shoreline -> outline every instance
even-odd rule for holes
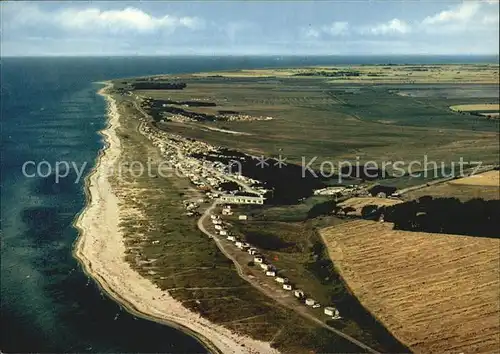
[[[107,103],[107,126],[99,133],[104,139],[104,145],[99,151],[94,168],[85,178],[84,187],[86,199],[85,206],[75,219],[73,225],[79,232],[73,248],[73,254],[82,266],[83,271],[95,281],[103,291],[133,315],[178,329],[196,339],[211,353],[278,353],[268,343],[255,340],[232,332],[228,329],[211,322],[186,308],[166,291],[163,291],[131,268],[129,264],[124,260],[125,248],[119,228],[119,201],[110,184],[106,171],[116,163],[120,157],[120,141],[115,133],[118,126],[120,117],[116,101],[106,92],[113,85],[109,82],[105,82],[106,86],[97,92],[104,97]]]

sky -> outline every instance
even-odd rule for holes
[[[1,56],[70,56],[155,55],[390,55],[411,54],[434,55],[499,55],[499,0],[479,0],[457,1],[427,0],[371,1],[345,0],[341,1],[243,1],[239,2],[219,1],[165,2],[161,1],[111,2],[102,1],[26,2],[1,2]]]

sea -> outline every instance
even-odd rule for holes
[[[179,57],[78,57],[0,58],[1,86],[1,286],[0,351],[7,353],[37,352],[42,353],[94,352],[103,353],[205,353],[205,349],[196,339],[176,329],[138,318],[126,312],[85,275],[71,253],[78,234],[72,223],[85,204],[83,178],[79,179],[71,168],[68,177],[57,181],[53,173],[57,163],[64,170],[63,161],[82,167],[84,176],[91,171],[103,142],[98,132],[106,125],[106,107],[103,98],[96,94],[102,80],[164,73],[168,74],[250,68],[303,66],[304,65],[436,63],[498,63],[498,57],[400,56],[378,57],[279,57],[227,56]],[[40,176],[33,176],[34,166],[40,166]]]

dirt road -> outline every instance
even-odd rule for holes
[[[263,287],[245,274],[242,267],[226,249],[217,235],[207,230],[204,224],[205,220],[210,215],[217,205],[215,201],[203,214],[198,221],[198,227],[203,233],[212,238],[213,238],[217,246],[224,255],[233,262],[236,268],[238,275],[243,279],[263,293],[282,305],[296,312],[302,316],[316,323],[340,336],[361,348],[367,352],[372,353],[378,353],[376,350],[350,336],[328,325],[321,320],[310,314],[306,310],[303,306],[294,306],[280,297],[277,297],[275,293]]]

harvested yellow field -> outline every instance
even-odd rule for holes
[[[351,215],[361,215],[362,208],[366,206],[373,205],[378,207],[387,206],[391,206],[397,204],[402,203],[402,201],[397,199],[393,199],[373,197],[355,197],[347,200],[343,202],[338,204],[341,207],[351,207],[356,210]]]
[[[492,104],[472,104],[458,105],[450,106],[450,110],[451,109],[455,111],[470,112],[478,111],[476,112],[487,111],[499,111],[500,109],[500,104],[496,103]]]
[[[435,198],[456,198],[464,202],[473,199],[496,200],[500,199],[500,189],[497,187],[483,185],[459,184],[454,184],[450,182],[437,184],[403,194],[403,197],[406,201],[416,199],[425,196],[432,196]]]
[[[369,311],[384,324],[389,331],[416,353],[498,353],[500,346],[500,239],[494,239],[392,230],[392,224],[361,220],[357,220],[321,230],[321,234],[331,258],[352,291]]]
[[[494,170],[483,173],[451,181],[450,184],[459,185],[467,185],[482,186],[499,187],[500,177],[500,170]]]

